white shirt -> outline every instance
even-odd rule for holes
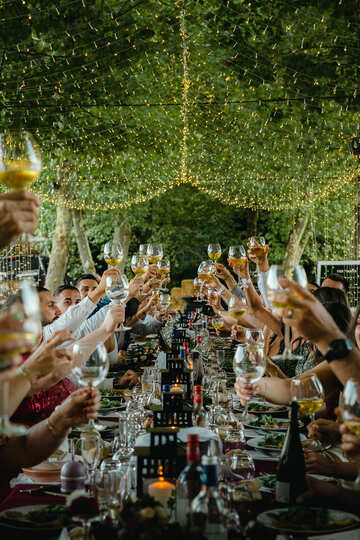
[[[48,340],[56,331],[63,330],[69,330],[74,332],[78,330],[88,316],[95,309],[95,304],[86,296],[80,303],[69,308],[57,319],[53,322],[43,327],[43,339]]]

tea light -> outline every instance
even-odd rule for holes
[[[182,387],[178,384],[176,383],[171,386],[170,392],[173,393],[182,393],[183,391]]]
[[[164,506],[166,506],[168,500],[171,496],[172,493],[175,488],[175,485],[165,480],[162,474],[162,470],[159,471],[160,476],[159,476],[158,480],[149,485],[148,490],[149,495],[153,497],[156,501],[160,502]]]

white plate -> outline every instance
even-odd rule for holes
[[[247,445],[253,448],[261,450],[267,452],[265,451],[276,452],[280,452],[281,448],[274,447],[262,446],[258,443],[260,443],[264,440],[264,436],[260,436],[249,439],[247,442]],[[306,439],[305,435],[300,434],[300,438],[302,441]]]
[[[278,424],[279,424],[279,427],[275,427],[257,426],[251,425],[251,423],[244,423],[244,427],[245,426],[252,429],[264,431],[268,432],[277,431],[287,431],[289,423],[289,420],[287,419],[273,417],[274,421]],[[283,427],[280,427],[282,423],[283,425],[284,423]]]
[[[300,533],[303,535],[318,534],[333,534],[353,528],[355,525],[359,525],[359,519],[356,515],[338,510],[329,509],[328,514],[330,522],[333,521],[338,521],[350,518],[354,519],[355,523],[351,525],[340,527],[324,529],[301,529],[291,526],[279,527],[279,524],[273,516],[281,513],[287,510],[287,508],[270,510],[261,513],[257,518],[257,521],[266,527],[280,532],[293,533]],[[312,510],[320,510],[322,509],[312,508]]]
[[[263,402],[255,402],[261,405],[267,406],[267,410],[258,411],[250,409],[248,412],[251,414],[259,415],[266,414],[277,414],[287,412],[288,408],[286,406],[282,406],[274,404]],[[240,406],[233,409],[237,412],[242,413],[244,412],[244,407]]]
[[[65,524],[61,524],[56,526],[49,525],[39,526],[35,521],[34,523],[28,522],[30,523],[19,521],[9,519],[11,518],[6,518],[6,512],[19,512],[25,515],[32,511],[38,511],[43,509],[49,506],[56,506],[54,505],[30,505],[28,506],[24,506],[9,508],[0,512],[0,523],[1,527],[4,527],[23,531],[42,532],[51,532],[61,530]]]

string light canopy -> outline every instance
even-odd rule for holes
[[[186,182],[222,202],[233,206],[273,210],[283,210],[318,205],[340,191],[352,197],[357,165],[348,151],[347,144],[359,131],[355,58],[359,49],[351,6],[342,2],[327,8],[305,4],[295,8],[276,0],[264,2],[260,11],[252,3],[232,0],[222,3],[211,1],[130,0],[119,4],[114,0],[91,1],[85,0],[50,1],[6,0],[0,5],[0,38],[6,43],[0,62],[1,125],[14,129],[24,125],[39,139],[44,155],[44,173],[34,188],[43,200],[56,204],[60,200],[70,208],[96,210],[121,208],[144,202]]]

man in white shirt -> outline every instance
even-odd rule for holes
[[[57,290],[55,295],[56,301],[57,306],[62,314],[69,308],[74,305],[80,304],[81,298],[80,294],[77,288],[71,285],[61,285]]]
[[[43,339],[46,340],[56,331],[66,329],[73,331],[79,328],[87,317],[94,309],[98,301],[104,296],[105,292],[106,276],[115,276],[121,274],[117,268],[112,268],[105,271],[97,287],[84,298],[76,305],[72,306],[62,314],[57,306],[55,298],[49,290],[43,287],[38,287],[43,326]]]

